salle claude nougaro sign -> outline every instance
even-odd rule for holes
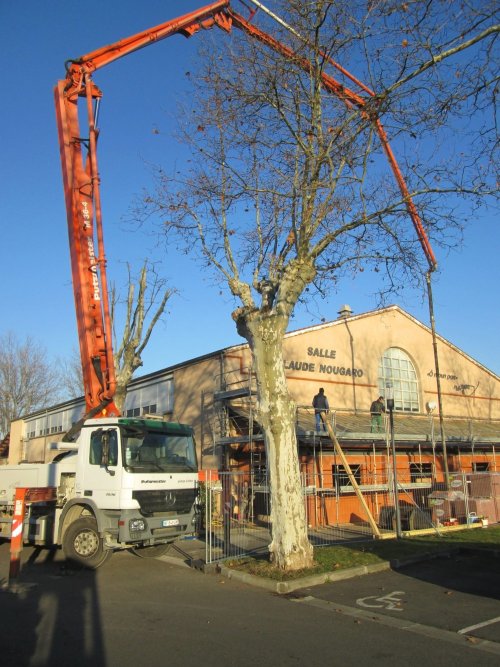
[[[361,377],[365,374],[362,369],[351,367],[340,366],[333,363],[327,363],[331,360],[335,360],[337,354],[336,350],[324,348],[307,347],[307,357],[320,358],[317,360],[296,360],[284,361],[285,370],[303,371],[313,373],[322,373],[330,375],[336,375],[352,377]],[[318,361],[323,358],[325,361]]]

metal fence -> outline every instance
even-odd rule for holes
[[[483,526],[500,521],[500,473],[451,473],[448,488],[442,483],[437,483],[423,471],[397,470],[398,490],[396,495],[391,471],[379,473],[368,480],[365,475],[357,493],[344,472],[323,474],[320,479],[302,474],[303,495],[310,542],[316,547],[366,540],[376,537],[391,537],[396,535],[398,517],[402,534],[418,534],[424,531],[439,532],[458,528]],[[270,509],[270,495],[266,473],[261,471],[257,475],[246,472],[208,472],[202,488],[203,512],[203,527],[206,543],[206,562],[210,563],[237,557],[266,554],[271,540]],[[396,513],[395,497],[400,511]]]

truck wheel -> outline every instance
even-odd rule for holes
[[[101,566],[111,555],[113,551],[104,548],[103,540],[98,533],[96,520],[92,517],[81,517],[69,526],[65,533],[63,541],[63,550],[67,559],[91,569],[95,569]]]
[[[162,556],[169,550],[170,544],[168,543],[150,546],[138,547],[132,547],[132,552],[136,555],[142,558],[153,558]]]

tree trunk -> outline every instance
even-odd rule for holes
[[[120,414],[123,415],[124,406],[126,398],[127,390],[127,385],[117,386],[114,398],[114,402]]]
[[[124,406],[126,398],[128,386],[135,370],[142,365],[142,361],[140,357],[136,352],[138,345],[138,340],[133,340],[131,344],[126,346],[121,355],[121,368],[115,361],[116,383],[116,388],[114,398],[115,404],[121,414],[123,414]]]
[[[244,329],[252,351],[257,383],[259,420],[266,435],[266,448],[269,482],[271,490],[271,519],[272,541],[270,547],[271,559],[279,569],[294,570],[313,566],[313,549],[308,539],[305,506],[301,488],[295,421],[295,405],[288,391],[282,355],[283,323],[277,316],[257,311],[245,315]]]

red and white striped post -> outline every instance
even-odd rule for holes
[[[23,547],[24,522],[27,503],[35,503],[40,502],[47,503],[56,499],[56,489],[53,487],[20,487],[16,488],[14,506],[14,512],[11,529],[10,559],[9,576],[9,584],[18,577],[21,567],[21,554]]]
[[[23,546],[23,535],[24,521],[26,502],[26,495],[29,489],[25,488],[16,488],[14,508],[14,512],[11,529],[10,559],[9,576],[9,583],[16,579],[20,571],[20,559]]]

